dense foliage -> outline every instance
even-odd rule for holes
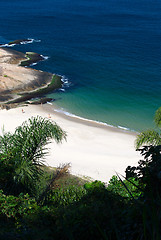
[[[54,123],[49,120],[38,118],[34,118],[25,123],[19,128],[17,128],[14,134],[6,133],[1,137],[0,158],[0,222],[1,226],[0,231],[0,239],[13,239],[56,240],[54,239],[65,240],[71,239],[82,240],[88,239],[109,240],[157,240],[161,239],[161,166],[161,145],[155,146],[146,146],[139,150],[143,159],[140,160],[137,167],[127,167],[125,178],[121,176],[113,176],[107,187],[101,181],[89,182],[80,181],[69,174],[67,165],[55,170],[45,167],[41,161],[46,151],[45,145],[54,137],[58,143],[66,137],[65,133]]]
[[[1,166],[0,177],[0,188],[4,190],[6,193],[10,193],[19,194],[20,192],[24,192],[34,194],[36,184],[40,179],[42,173],[43,159],[47,152],[45,145],[50,142],[51,139],[55,139],[57,143],[61,142],[66,136],[65,132],[55,123],[54,123],[48,119],[44,119],[38,116],[39,117],[32,118],[25,122],[20,126],[16,129],[14,133],[3,133],[3,136],[0,136],[0,162]]]
[[[146,145],[151,145],[156,146],[161,144],[161,134],[160,130],[161,124],[161,106],[156,112],[154,116],[154,120],[155,124],[158,129],[156,130],[152,129],[143,131],[144,132],[139,133],[136,139],[135,143],[136,149],[139,149],[141,146]]]

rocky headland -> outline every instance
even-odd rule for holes
[[[15,103],[19,103],[23,102],[32,98],[38,97],[42,99],[48,91],[53,91],[61,87],[62,83],[61,76],[56,75],[51,73],[41,71],[26,67],[33,63],[43,60],[43,57],[39,54],[31,52],[27,52],[26,54],[7,48],[0,47],[0,105],[7,105]]]

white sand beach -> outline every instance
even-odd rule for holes
[[[63,164],[70,163],[71,165],[71,173],[81,176],[85,176],[106,182],[116,173],[124,175],[125,170],[128,165],[136,165],[139,159],[139,155],[134,148],[134,143],[136,136],[136,134],[128,132],[89,121],[84,120],[77,118],[66,116],[55,111],[53,106],[47,104],[39,106],[35,106],[31,105],[23,107],[14,108],[9,110],[0,110],[0,132],[2,135],[2,129],[13,132],[17,126],[21,125],[24,121],[33,116],[39,115],[43,117],[48,117],[50,113],[51,119],[57,123],[61,128],[67,132],[67,141],[57,145],[54,141],[47,146],[50,148],[49,154],[46,158],[46,164],[53,167],[57,167]],[[21,60],[24,59],[24,54],[19,52],[15,52],[4,49],[0,49],[0,92],[8,91],[16,89],[24,90],[26,84],[32,83],[35,79],[35,72],[43,74],[44,72],[18,66]],[[46,78],[46,76],[42,75]]]
[[[66,116],[53,110],[53,107],[46,104],[41,106],[31,106],[20,107],[9,110],[0,110],[0,133],[2,133],[2,129],[4,126],[5,131],[12,131],[24,121],[33,116],[39,115],[47,118],[49,113],[52,120],[56,122],[61,128],[67,132],[67,141],[57,145],[54,141],[48,145],[50,149],[49,154],[46,158],[46,163],[50,166],[56,167],[64,163],[71,163],[71,173],[82,176],[88,176],[92,178],[106,182],[116,173],[124,175],[125,170],[128,165],[136,165],[140,158],[139,153],[135,151],[134,142],[137,134],[125,131],[119,129],[106,126]],[[24,113],[21,111],[23,107]]]

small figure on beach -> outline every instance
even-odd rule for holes
[[[51,118],[50,114],[48,114],[48,118]]]
[[[26,113],[25,112],[22,108],[22,113]]]

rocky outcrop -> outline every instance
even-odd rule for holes
[[[7,104],[24,102],[33,98],[40,97],[44,97],[46,93],[56,90],[62,86],[61,76],[55,75],[51,73],[41,71],[30,68],[19,66],[21,62],[25,63],[30,64],[37,61],[42,60],[43,57],[40,54],[29,52],[26,55],[17,51],[4,48],[0,48],[0,102],[6,102]]]

